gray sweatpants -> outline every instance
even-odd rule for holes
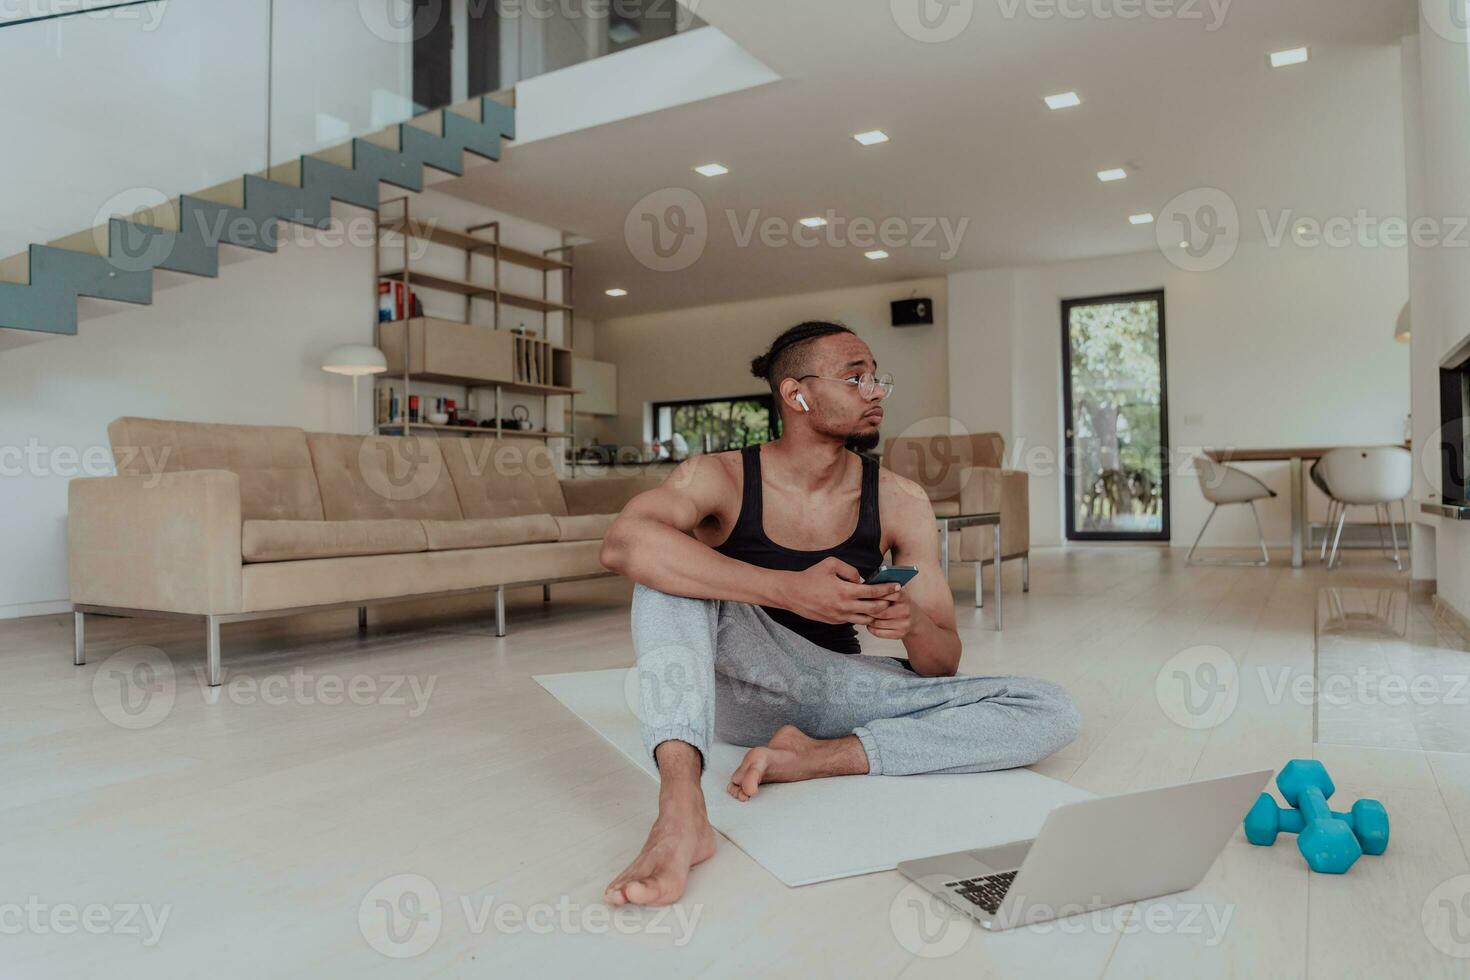
[[[642,737],[650,754],[663,741],[675,739],[692,744],[705,760],[713,737],[741,746],[764,745],[782,724],[792,724],[810,737],[828,739],[855,733],[866,751],[871,775],[977,772],[1025,766],[1049,756],[1076,738],[1081,718],[1066,691],[1050,681],[1018,676],[923,677],[909,671],[898,658],[840,654],[815,644],[774,621],[758,605],[675,596],[638,584],[632,599],[632,631],[638,662]]]

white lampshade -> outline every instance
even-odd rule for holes
[[[373,346],[364,344],[347,344],[335,347],[328,351],[323,358],[321,366],[324,371],[341,375],[358,376],[382,373],[387,370],[386,359],[382,351]]]
[[[1394,339],[1399,342],[1406,343],[1411,341],[1410,304],[1406,302],[1397,319],[1394,329]]]

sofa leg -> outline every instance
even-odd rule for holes
[[[499,586],[496,590],[496,637],[504,637],[506,634],[505,623],[505,611],[504,586]]]
[[[1022,555],[1023,581],[1023,592],[1029,592],[1029,554]]]
[[[367,627],[367,606],[359,606],[357,610],[358,618],[358,626],[359,630],[365,630]]]
[[[543,585],[542,591],[543,597],[543,602],[549,602],[551,599],[551,592],[549,583]]]
[[[79,611],[74,611],[74,665],[80,666],[86,664],[85,649],[85,614]]]
[[[975,570],[975,586],[974,591],[976,608],[983,608],[983,583],[982,576],[983,562],[977,561],[974,566]]]
[[[218,616],[206,615],[207,648],[207,684],[211,687],[219,687],[221,682],[220,625]]]

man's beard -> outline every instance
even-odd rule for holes
[[[853,434],[846,437],[844,445],[846,449],[860,453],[867,453],[876,448],[880,441],[882,435],[877,428],[869,432]]]

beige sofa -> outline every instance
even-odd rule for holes
[[[885,441],[881,465],[920,484],[929,496],[937,517],[993,512],[1001,514],[1001,561],[1021,559],[1024,591],[1029,591],[1029,483],[1026,471],[1003,469],[1004,441],[999,432],[951,436],[897,437]],[[994,536],[990,527],[961,528],[957,558],[952,548],[947,549],[950,560],[975,564],[977,605],[980,597],[979,578],[980,568],[995,561]]]
[[[75,663],[83,664],[86,614],[198,619],[206,626],[209,685],[221,683],[219,624],[356,605],[363,626],[367,606],[387,601],[495,589],[498,635],[505,635],[504,588],[608,576],[598,559],[602,536],[628,498],[660,482],[650,478],[557,480],[549,451],[539,439],[480,437],[391,437],[312,433],[289,427],[208,424],[121,417],[108,428],[118,476],[74,479],[69,486],[70,592],[75,610]]]

